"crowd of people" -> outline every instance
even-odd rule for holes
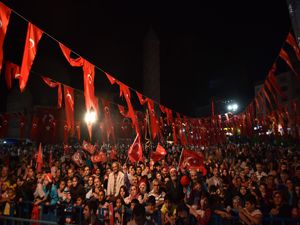
[[[128,146],[122,145],[116,146],[118,154],[116,160],[109,159],[105,162],[93,163],[86,152],[83,166],[79,166],[73,161],[71,156],[73,152],[81,149],[80,145],[71,145],[68,155],[60,145],[43,145],[43,169],[38,172],[36,168],[36,146],[20,145],[0,146],[0,153],[1,172],[0,177],[0,216],[7,216],[50,220],[54,218],[60,224],[156,224],[160,225],[187,224],[211,224],[217,220],[222,224],[251,224],[277,223],[272,220],[280,217],[287,224],[300,220],[300,174],[299,147],[295,144],[281,145],[264,142],[258,143],[229,143],[225,145],[199,149],[194,147],[194,151],[199,151],[204,157],[205,172],[178,166],[182,148],[178,146],[166,145],[167,155],[161,160],[156,162],[146,159],[142,162],[130,163],[127,157]],[[48,159],[51,151],[52,159],[50,165]],[[107,150],[108,157],[109,146],[101,147]]]

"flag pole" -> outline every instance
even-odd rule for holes
[[[179,164],[177,166],[177,172],[179,169],[179,167],[182,156],[183,152],[183,148],[182,147],[180,156],[179,160]]]

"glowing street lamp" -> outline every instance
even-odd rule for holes
[[[237,111],[238,107],[239,106],[235,103],[233,104],[231,104],[227,106],[227,108],[229,112],[233,112]]]
[[[91,124],[95,123],[97,119],[96,112],[92,110],[87,112],[86,111],[85,117],[85,121],[87,124]]]

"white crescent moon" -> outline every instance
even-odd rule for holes
[[[34,49],[35,44],[34,40],[31,38],[29,39],[30,45],[31,50],[33,47]]]
[[[15,79],[18,79],[21,75],[22,74],[15,74]]]
[[[91,75],[92,74],[88,74],[87,76],[90,84],[92,83],[93,79]]]
[[[0,28],[2,28],[3,24],[1,19],[0,22]]]

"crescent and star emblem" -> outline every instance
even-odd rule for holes
[[[0,22],[0,28],[2,28],[3,24],[1,19]]]
[[[30,46],[31,49],[34,48],[35,44],[34,40],[31,38],[29,38]]]

